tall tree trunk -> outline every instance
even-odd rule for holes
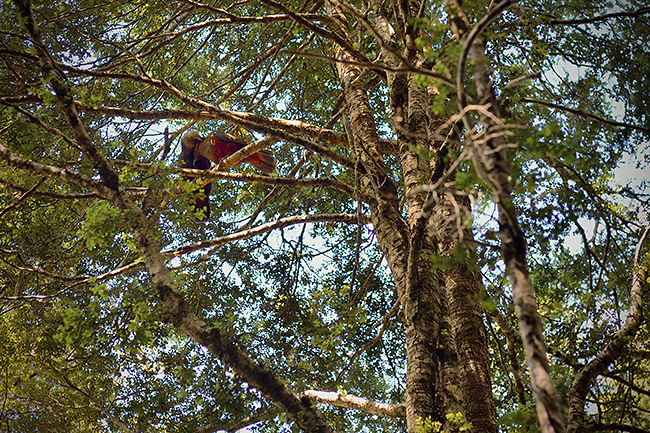
[[[339,61],[337,68],[348,108],[352,130],[365,172],[363,179],[366,187],[374,192],[377,202],[372,209],[372,219],[379,244],[385,253],[399,292],[406,331],[407,356],[406,401],[407,425],[411,433],[423,419],[444,422],[444,396],[440,382],[438,351],[442,350],[439,343],[442,301],[444,296],[441,273],[434,272],[427,259],[436,253],[435,246],[423,236],[413,237],[411,228],[420,217],[421,196],[409,204],[409,223],[402,217],[396,188],[388,178],[382,156],[378,150],[379,141],[361,75],[360,68],[352,63],[353,57],[339,45],[334,43],[334,56]],[[407,184],[422,181],[421,175],[427,164],[419,159],[412,151],[403,151],[402,164]],[[345,16],[339,8],[331,2],[326,2],[328,14],[339,24],[331,30],[345,41],[351,41]],[[427,225],[427,220],[418,223]]]
[[[431,194],[427,198],[438,203],[436,212],[429,211],[424,194],[415,195],[409,200],[408,191],[415,186],[428,183],[439,184],[439,189],[444,189],[443,175],[453,179],[453,172],[449,173],[451,163],[448,149],[454,144],[435,142],[435,133],[447,118],[431,115],[430,109],[435,92],[415,80],[416,74],[409,74],[408,91],[407,104],[405,128],[408,132],[404,139],[412,146],[402,152],[402,159],[410,218],[413,225],[418,215],[429,219],[429,234],[433,243],[426,253],[446,259],[447,264],[438,287],[444,290],[436,295],[449,300],[444,305],[447,317],[442,321],[449,324],[452,337],[447,345],[454,344],[444,353],[439,350],[439,362],[450,364],[443,367],[446,373],[453,372],[454,378],[446,377],[446,381],[452,380],[460,385],[460,396],[447,394],[445,405],[447,413],[456,413],[460,407],[467,421],[472,423],[474,432],[496,432],[496,411],[493,400],[489,370],[489,358],[480,302],[482,283],[479,274],[471,269],[472,249],[462,243],[462,238],[471,236],[471,229],[467,229],[469,212],[469,202],[466,197],[455,197],[456,206],[443,194],[433,191],[438,197],[436,201]],[[420,12],[420,2],[410,1],[403,6],[402,12],[405,25],[405,56],[412,66],[422,67],[424,60],[420,50],[416,50],[415,41],[419,34],[412,24]],[[427,149],[432,157],[431,161],[422,160],[419,156],[423,152],[412,152],[413,147],[420,150]],[[417,170],[404,163],[407,157],[418,161]],[[423,257],[421,261],[432,270],[433,264],[430,259]],[[459,360],[451,364],[452,360],[446,353]],[[455,254],[456,249],[461,249],[465,254]],[[458,207],[467,211],[459,214]],[[456,403],[462,400],[462,406]],[[458,138],[455,133],[452,138]]]
[[[407,357],[406,400],[407,423],[409,431],[414,431],[420,421],[428,419],[445,424],[445,413],[462,411],[478,431],[496,432],[496,416],[492,400],[487,347],[479,303],[480,279],[476,273],[469,272],[467,263],[460,264],[460,270],[444,273],[433,266],[432,257],[450,253],[450,248],[434,233],[447,225],[447,218],[439,219],[423,208],[428,196],[424,193],[412,194],[413,187],[432,182],[435,170],[437,177],[443,173],[435,168],[445,165],[442,154],[432,165],[420,150],[431,148],[430,131],[440,126],[442,120],[431,121],[428,110],[431,101],[426,88],[414,80],[414,74],[388,72],[387,77],[393,124],[399,139],[400,155],[408,213],[408,223],[401,218],[398,208],[382,206],[379,198],[377,209],[373,211],[373,221],[380,246],[385,252],[399,291],[406,330]],[[345,61],[337,65],[350,113],[353,132],[369,170],[376,168],[376,163],[368,159],[369,149],[376,136],[369,106],[359,79],[361,71],[350,62],[354,59],[341,48],[335,46],[335,58]],[[376,29],[382,41],[382,59],[388,66],[399,67],[405,58],[412,65],[421,66],[423,58],[415,46],[416,31],[409,22],[418,15],[418,2],[406,2],[399,7],[405,48],[402,56],[398,55],[395,33],[380,2],[373,2],[372,7]],[[328,4],[328,13],[342,24],[347,23],[344,15],[333,4]],[[350,35],[344,24],[333,31],[350,42]],[[457,362],[457,342],[463,352],[463,362]],[[451,303],[451,312],[447,310],[447,297]],[[397,240],[396,226],[401,234]]]
[[[491,387],[489,351],[487,345],[487,335],[483,320],[481,301],[483,293],[483,286],[480,274],[470,263],[475,256],[474,250],[458,238],[471,236],[471,230],[462,226],[460,233],[455,218],[462,218],[449,200],[444,200],[436,214],[437,215],[440,256],[448,258],[444,271],[447,294],[449,301],[449,313],[453,338],[457,347],[459,362],[460,383],[464,414],[467,421],[472,423],[472,432],[496,433],[497,429],[496,411]],[[459,200],[465,209],[469,205],[468,200]]]
[[[511,282],[516,312],[535,399],[540,429],[545,433],[564,433],[564,428],[562,407],[551,376],[541,324],[527,266],[526,253],[527,249],[525,237],[517,219],[510,182],[511,178],[504,143],[501,134],[503,130],[502,121],[497,119],[503,119],[500,104],[496,97],[490,76],[491,72],[480,32],[483,27],[477,25],[472,28],[460,2],[456,0],[447,0],[452,24],[452,30],[463,46],[461,62],[471,55],[471,62],[474,67],[473,78],[478,100],[483,101],[491,116],[481,115],[480,123],[489,138],[476,145],[478,154],[476,158],[485,168],[476,167],[485,172],[484,179],[490,184],[499,214],[499,235],[501,239],[501,254]],[[457,79],[457,89],[460,109],[465,109],[467,96],[463,87],[464,71],[459,69]],[[513,2],[504,0],[487,13],[486,17],[495,18]],[[472,122],[464,115],[463,120],[468,134],[471,134]],[[490,19],[481,20],[483,26],[487,26]]]

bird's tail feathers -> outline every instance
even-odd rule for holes
[[[245,161],[250,163],[259,170],[265,174],[272,174],[275,170],[277,165],[276,160],[272,151],[267,149],[264,149],[252,155],[248,158]]]

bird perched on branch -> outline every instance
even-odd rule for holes
[[[178,164],[179,168],[186,168],[204,170],[210,169],[211,163],[209,159],[196,154],[194,146],[188,143],[184,136],[181,141],[181,151]],[[194,199],[194,211],[199,221],[207,221],[210,214],[209,197],[212,187],[212,181],[202,188],[202,192],[198,189],[192,192],[192,196]],[[193,176],[182,176],[186,180],[191,180]]]
[[[214,132],[202,138],[196,130],[190,130],[185,133],[180,141],[182,146],[179,161],[179,167],[206,170],[210,169],[211,161],[218,163],[224,158],[233,154],[247,145],[228,133]],[[276,161],[272,151],[263,149],[241,160],[251,164],[265,174],[270,174],[276,169]],[[198,193],[198,190],[194,191],[195,196],[195,210],[200,221],[206,221],[209,217],[210,212],[209,201],[209,196],[212,186],[212,182],[203,187],[203,194]]]

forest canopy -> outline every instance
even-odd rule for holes
[[[643,0],[581,1],[288,0],[48,1],[11,0],[0,7],[0,432],[403,432],[650,432],[649,222],[650,54],[650,10]]]

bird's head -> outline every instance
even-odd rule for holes
[[[183,145],[189,147],[194,147],[203,141],[203,139],[196,130],[190,130],[186,132],[185,132],[181,140]]]

